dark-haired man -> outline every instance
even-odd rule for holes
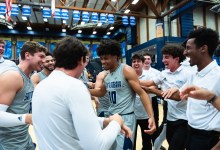
[[[30,79],[30,74],[35,70],[40,71],[42,66],[42,62],[45,56],[45,51],[41,49],[41,45],[36,42],[32,41],[28,41],[22,46],[20,54],[20,61],[17,68],[17,66],[8,67],[7,70],[2,71],[0,75],[0,84],[1,82],[0,91],[0,119],[1,117],[0,126],[0,149],[12,149],[33,150],[35,149],[35,145],[34,145],[30,136],[28,132],[29,124],[32,124],[31,106],[32,100],[32,96],[34,88],[33,84]]]
[[[180,88],[187,81],[189,77],[192,73],[186,69],[187,68],[181,66],[180,64],[185,58],[184,54],[183,56],[184,49],[182,46],[174,44],[168,44],[163,47],[162,52],[163,56],[163,60],[162,60],[166,68],[166,69],[161,72],[160,76],[153,78],[153,80],[149,81],[144,81],[140,83],[146,86],[159,85],[160,85],[163,92],[167,93],[166,92],[169,88],[176,87]],[[184,150],[186,146],[187,129],[187,125],[186,108],[187,102],[185,101],[176,101],[173,99],[168,99],[166,96],[165,99],[166,100],[168,104],[167,119],[167,128],[166,137],[169,144],[169,149],[176,150]],[[161,96],[161,93],[159,93],[159,96]]]
[[[101,149],[106,150],[110,148],[121,129],[124,129],[127,137],[131,136],[130,129],[124,125],[122,118],[117,114],[108,118],[101,118],[97,117],[92,106],[90,93],[84,84],[78,79],[84,68],[84,64],[86,60],[87,49],[85,47],[79,40],[70,36],[67,36],[60,41],[56,46],[54,52],[54,57],[56,61],[55,66],[55,70],[45,79],[36,86],[33,96],[33,118],[34,130],[38,139],[39,149],[45,150],[64,149],[75,149],[79,150],[88,149],[94,150]]]
[[[211,29],[207,28],[201,28],[190,32],[186,45],[186,49],[183,53],[190,59],[189,62],[191,66],[197,65],[198,71],[191,76],[181,89],[181,90],[188,86],[193,85],[212,91],[216,96],[220,96],[220,91],[219,87],[220,83],[220,68],[215,61],[212,60],[212,56],[218,44],[219,36],[217,32]],[[211,103],[207,103],[207,100],[198,100],[195,98],[188,97],[187,100],[187,111],[186,111],[188,122],[189,127],[188,150],[209,150],[213,148],[219,140],[220,124],[220,113]],[[179,89],[173,90],[172,88],[172,92],[168,94],[177,97],[180,101],[179,93]]]
[[[46,56],[43,61],[43,68],[40,72],[36,73],[31,76],[31,79],[35,87],[40,81],[41,81],[47,77],[48,77],[50,73],[54,70],[55,63],[55,59],[53,57],[51,53],[47,52],[46,55]],[[42,46],[43,50],[44,48],[46,52],[47,50],[46,48]]]
[[[110,103],[109,111],[110,115],[115,115],[113,114],[119,113],[123,118],[126,125],[131,128],[132,132],[134,132],[135,128],[134,102],[137,93],[139,95],[142,102],[148,114],[149,130],[146,130],[147,133],[152,134],[156,130],[151,102],[148,96],[141,87],[136,73],[134,69],[128,65],[122,64],[119,61],[122,54],[121,47],[120,43],[114,40],[107,39],[102,41],[97,49],[98,56],[100,56],[102,65],[105,70],[109,70],[110,73],[104,78],[104,83],[100,89],[90,89],[91,94],[98,97],[103,96],[108,92]],[[126,138],[123,134],[119,134],[117,138],[115,143],[112,148],[117,150],[126,149],[132,149],[132,145],[133,139]]]

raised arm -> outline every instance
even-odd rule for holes
[[[150,100],[148,95],[145,93],[143,89],[142,89],[140,84],[136,73],[133,68],[132,68],[129,66],[125,66],[123,70],[123,75],[124,73],[125,78],[128,82],[132,89],[139,95],[144,107],[148,114],[149,118],[149,130],[145,133],[151,134],[156,130],[154,118],[154,115],[152,107],[151,100]]]

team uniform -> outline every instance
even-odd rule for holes
[[[106,93],[105,96],[97,98],[99,99],[99,103],[100,103],[98,108],[96,109],[97,113],[98,116],[101,117],[108,117],[109,115],[108,108],[109,110],[110,103],[108,95],[108,93]]]
[[[78,78],[85,83],[89,82],[89,80],[87,70],[85,67],[82,72],[80,77]]]
[[[136,144],[137,130],[138,125],[139,125],[141,129],[142,141],[142,149],[146,149],[148,150],[152,149],[152,145],[151,142],[152,136],[148,134],[145,133],[144,130],[148,130],[148,118],[149,118],[147,113],[140,99],[139,95],[136,94],[136,97],[134,105],[134,112],[136,119],[136,124],[135,133],[132,134],[135,134],[134,146],[134,150],[136,148]],[[141,80],[150,80],[150,78],[147,72],[143,70],[141,75],[138,77],[140,81]]]
[[[40,81],[41,81],[48,77],[44,72],[43,70],[37,73],[40,79]]]
[[[189,133],[189,145],[188,145],[190,150],[209,150],[219,141],[220,123],[220,111],[217,110],[213,105],[209,103],[208,104],[206,100],[197,100],[193,98],[189,97],[188,99],[187,110],[186,115],[187,113],[188,122],[190,130]],[[209,90],[215,93],[217,97],[220,96],[220,87],[219,89],[220,81],[220,68],[215,61],[213,61],[203,69],[192,76],[181,89],[182,89],[187,86],[191,85],[195,85]]]
[[[167,116],[167,133],[166,137],[169,144],[169,149],[178,150],[184,149],[186,145],[187,129],[187,119],[186,115],[187,101],[177,101],[170,99],[164,99],[166,100],[168,105]],[[153,78],[154,83],[158,85],[160,84],[163,91],[173,87],[180,88],[185,84],[190,76],[192,76],[192,72],[189,71],[189,70],[182,66],[179,66],[176,71],[172,72],[168,69],[162,71],[160,76]]]
[[[33,150],[35,149],[35,145],[33,143],[28,131],[29,125],[25,124],[26,125],[22,125],[13,127],[0,127],[0,150]],[[15,68],[14,66],[13,70],[17,70],[21,75],[23,79],[23,86],[22,90],[17,93],[16,94],[12,103],[8,108],[6,112],[14,114],[24,114],[31,113],[31,108],[32,96],[34,88],[33,84],[29,77],[27,77],[21,69],[17,67]],[[10,70],[12,70],[11,67]]]
[[[110,104],[109,111],[110,115],[117,113],[121,115],[125,123],[132,131],[133,134],[135,130],[135,124],[136,124],[135,120],[134,109],[134,102],[136,94],[130,86],[128,82],[126,80],[123,73],[124,64],[119,64],[118,68],[113,72],[110,73],[106,76],[104,80],[107,92],[109,96]],[[134,136],[134,134],[132,138],[133,139],[125,138],[124,134],[120,133],[117,138],[116,141],[113,146],[112,149],[116,150],[127,149],[132,149],[132,143]]]
[[[79,80],[67,75],[63,72],[58,70],[54,70],[50,75],[50,76],[38,84],[38,85],[35,89],[33,96],[33,118],[34,130],[38,139],[39,149],[46,150],[64,149],[65,150],[73,149],[78,150],[97,150],[101,149],[105,150],[109,149],[115,140],[116,136],[120,131],[120,125],[115,121],[111,121],[107,127],[102,131],[103,123],[104,119],[97,117],[94,111],[93,107],[91,103],[91,97],[89,92],[85,85]]]

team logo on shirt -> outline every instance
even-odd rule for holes
[[[33,93],[33,91],[26,93],[24,99],[24,101],[31,101]]]
[[[115,81],[111,82],[107,82],[106,85],[107,89],[114,88],[121,88],[122,86],[121,81]]]

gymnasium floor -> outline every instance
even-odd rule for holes
[[[137,137],[138,135],[137,139],[137,143],[136,148],[137,150],[141,150],[142,146],[142,142],[140,129],[138,127],[138,130]],[[29,131],[34,142],[37,143],[36,137],[35,137],[33,129],[33,126],[30,126]],[[159,104],[159,109],[160,119],[160,121],[163,116],[161,115],[163,115],[162,110],[162,106],[163,105]],[[163,144],[163,145],[167,150],[168,146],[167,141],[164,141]],[[37,146],[36,150],[39,150]]]

